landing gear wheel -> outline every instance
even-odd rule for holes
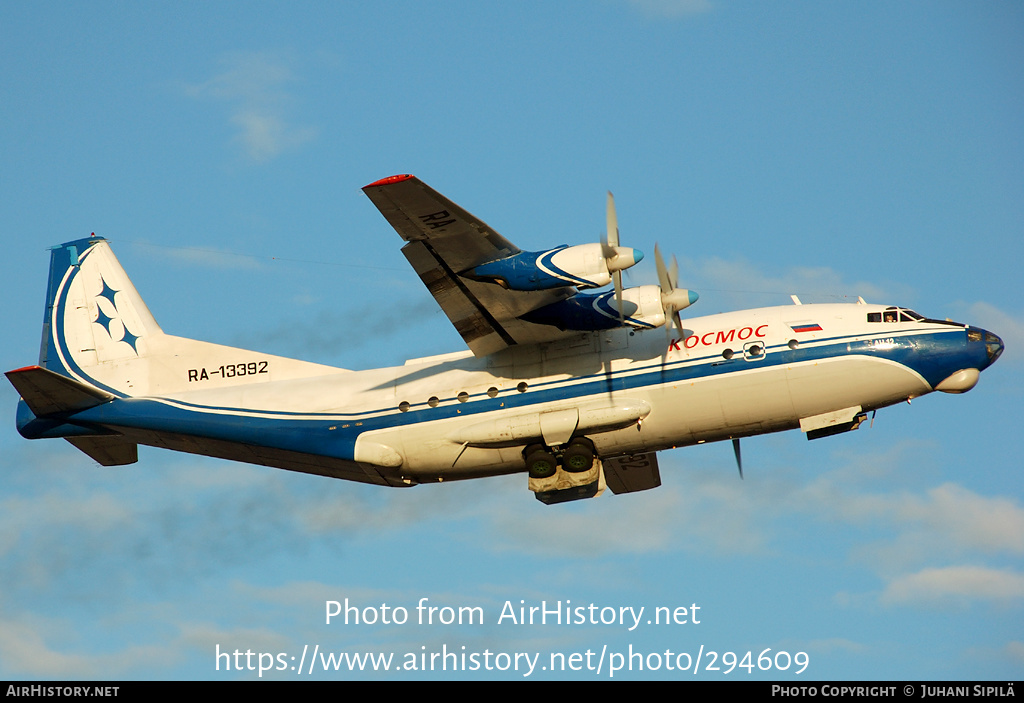
[[[594,448],[591,442],[585,439],[578,439],[572,441],[564,451],[562,457],[562,465],[565,471],[573,473],[580,473],[588,471],[593,467],[595,456]]]
[[[530,478],[542,479],[547,478],[555,474],[557,469],[557,462],[554,455],[541,444],[528,446],[524,452],[526,463]]]

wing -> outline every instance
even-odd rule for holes
[[[526,313],[572,296],[577,292],[575,287],[569,286],[538,291],[516,291],[506,289],[495,283],[473,280],[460,274],[476,266],[517,254],[519,249],[484,223],[428,186],[412,175],[399,175],[380,180],[363,188],[364,192],[406,242],[402,252],[459,333],[476,356],[484,356],[515,345],[532,344],[572,336],[552,326],[528,322],[519,318]]]

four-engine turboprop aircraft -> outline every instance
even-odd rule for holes
[[[524,472],[537,498],[547,503],[595,496],[607,485],[615,494],[660,486],[656,451],[731,438],[739,461],[739,437],[799,428],[811,439],[856,429],[870,411],[936,391],[967,392],[1004,349],[998,336],[976,327],[926,318],[906,308],[860,303],[769,307],[681,320],[678,312],[698,299],[695,293],[677,287],[677,266],[668,267],[655,249],[660,284],[622,289],[621,272],[643,258],[641,252],[620,245],[613,201],[608,194],[608,233],[602,242],[535,252],[521,251],[491,228],[409,174],[373,182],[363,190],[407,243],[401,250],[470,348],[463,352],[410,360],[400,367],[352,371],[172,336],[162,331],[102,237],[80,239],[52,248],[40,363],[6,373],[21,396],[16,427],[26,439],[62,437],[104,466],[135,463],[140,444],[387,486],[401,486]],[[612,284],[610,292],[580,292]]]

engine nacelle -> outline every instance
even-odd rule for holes
[[[523,315],[522,319],[535,323],[552,325],[564,330],[590,331],[627,326],[643,329],[660,327],[665,324],[666,319],[660,287],[655,284],[625,289],[622,293],[622,307],[623,319],[620,323],[619,313],[614,291],[597,294],[582,293]]]
[[[612,280],[612,273],[634,265],[643,259],[643,253],[638,250],[626,247],[612,247],[615,256],[606,258],[604,245],[597,243],[569,247],[563,246],[541,252],[525,252],[477,266],[460,274],[475,280],[494,282],[508,289],[524,291],[539,290],[569,286],[576,286],[580,288],[594,288],[608,285]]]

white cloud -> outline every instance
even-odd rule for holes
[[[1024,599],[1024,575],[1010,571],[974,566],[953,566],[942,568],[930,568],[896,578],[889,582],[881,597],[882,602],[890,604],[919,604],[968,603],[975,600],[1004,601],[1019,601]]]
[[[251,255],[216,249],[195,247],[172,247],[144,242],[135,242],[137,247],[160,247],[160,257],[165,260],[170,258],[186,265],[197,265],[210,268],[245,270],[257,270],[264,267],[263,263],[257,258]]]
[[[1024,555],[1024,509],[1010,498],[982,496],[957,484],[948,483],[929,489],[923,494],[906,491],[870,493],[853,490],[829,475],[801,490],[805,500],[801,503],[808,508],[822,510],[820,518],[831,521],[837,520],[871,529],[884,528],[889,537],[884,543],[861,547],[861,555],[880,569],[905,567],[909,563],[938,558],[959,557],[973,553]],[[788,502],[793,505],[799,497]]]
[[[1004,649],[1004,654],[1009,658],[1015,661],[1021,665],[1024,665],[1024,642],[1015,640],[1008,643],[1007,644]]]
[[[649,492],[640,497],[627,496],[619,497],[602,496],[585,507],[543,506],[520,488],[517,501],[509,500],[496,507],[491,505],[486,512],[491,521],[492,538],[495,548],[554,555],[589,556],[628,553],[643,553],[663,550],[671,544],[677,521],[675,514],[679,511],[680,495],[678,491],[663,487],[656,492]],[[613,524],[628,525],[628,529],[610,528]]]
[[[92,651],[86,654],[60,651],[47,640],[59,640],[66,629],[52,621],[19,619],[0,619],[0,671],[16,677],[36,677],[64,679],[88,679],[101,677],[114,678],[130,673],[133,669],[155,670],[175,661],[174,649],[162,646],[134,646],[123,650],[100,653]]]
[[[913,298],[913,289],[903,284],[878,285],[867,281],[847,281],[840,272],[828,267],[794,267],[783,271],[765,272],[743,259],[729,260],[713,257],[699,260],[681,260],[680,285],[694,288],[705,299],[698,304],[713,305],[716,310],[752,306],[790,304],[789,295],[797,294],[803,303],[844,302],[855,303],[859,295],[870,303],[892,303]]]
[[[108,493],[95,493],[88,495],[77,495],[73,490],[65,494],[53,492],[31,497],[12,497],[0,502],[0,536],[0,556],[4,555],[23,539],[23,531],[39,524],[38,515],[47,515],[46,523],[49,528],[64,529],[69,527],[76,532],[86,531],[94,533],[112,529],[118,529],[130,523],[132,511]]]
[[[222,59],[223,71],[205,82],[186,86],[186,93],[192,97],[216,100],[228,104],[231,112],[230,122],[237,130],[235,139],[249,159],[255,162],[265,162],[316,137],[316,130],[310,127],[292,125],[288,119],[288,107],[294,100],[287,88],[298,80],[283,57],[268,53],[255,52],[231,54]]]

